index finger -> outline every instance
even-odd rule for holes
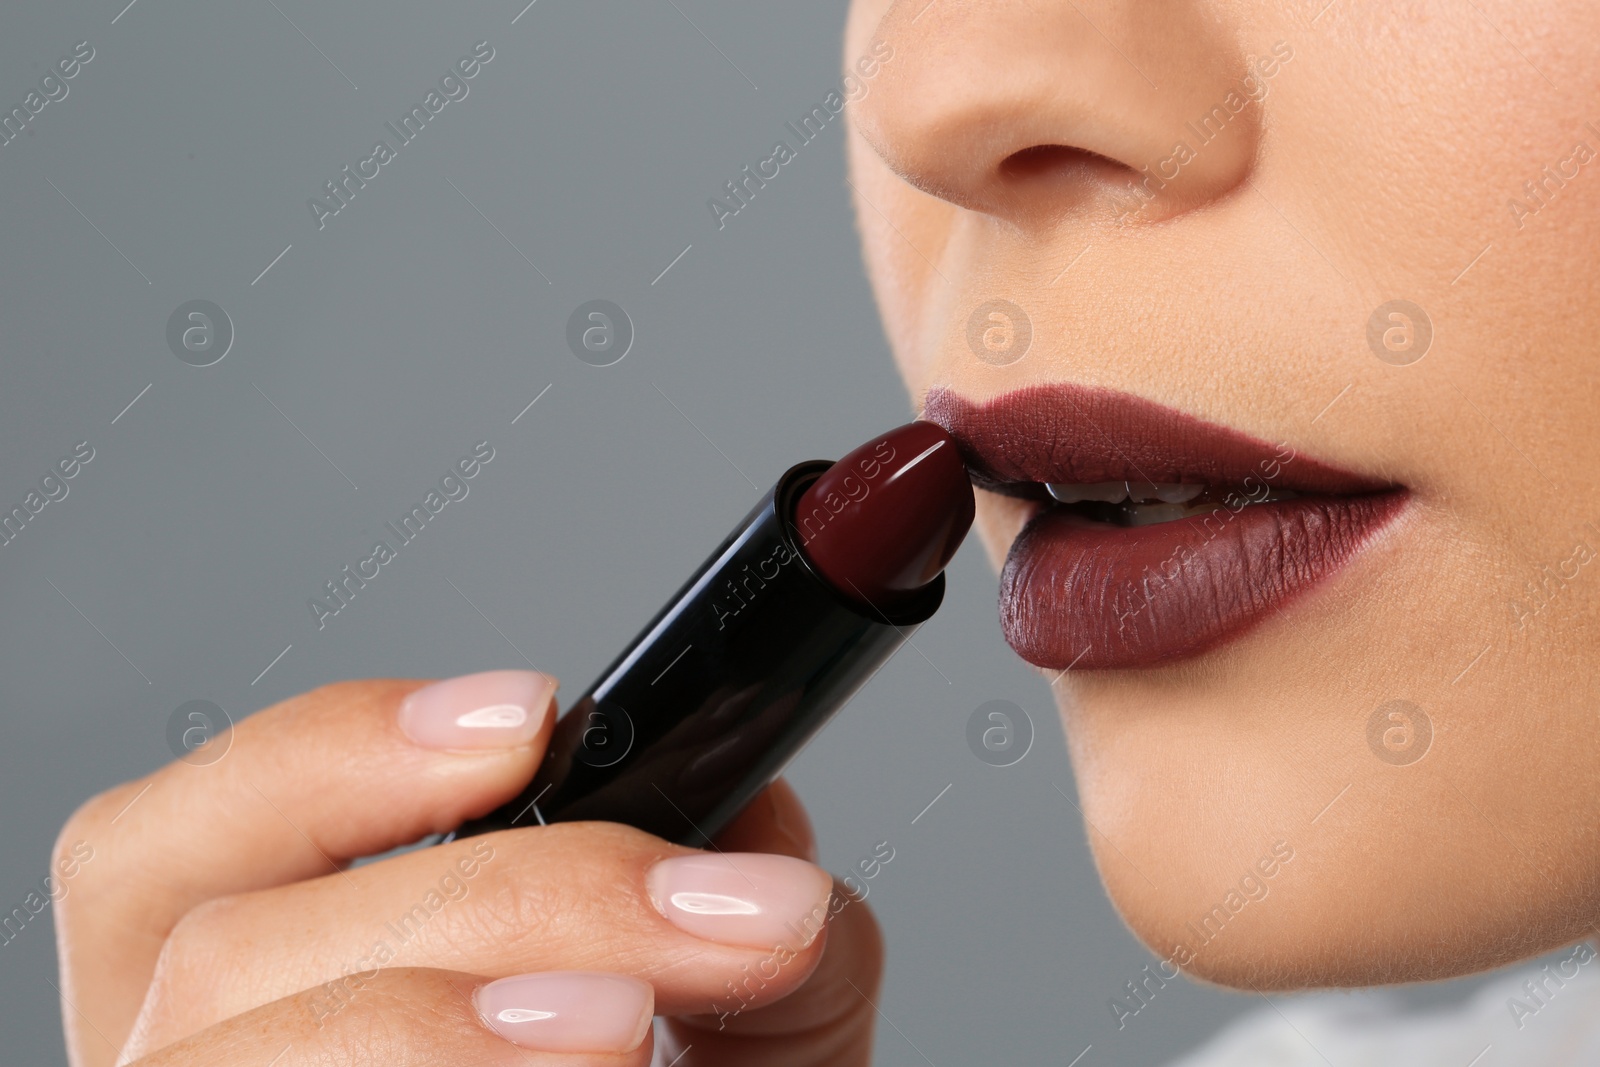
[[[184,914],[205,901],[338,872],[352,859],[393,848],[457,825],[512,798],[531,776],[550,734],[555,680],[530,671],[492,671],[434,683],[385,679],[336,684],[296,697],[244,720],[234,729],[224,758],[202,768],[179,762],[92,799],[71,818],[58,841],[57,856],[66,858],[77,841],[94,850],[57,910],[65,994],[101,1031],[125,1035],[138,1010],[163,941]]]

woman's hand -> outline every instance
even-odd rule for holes
[[[531,672],[500,670],[429,685],[393,680],[341,683],[292,699],[239,723],[224,758],[203,767],[180,762],[92,799],[71,818],[56,847],[60,859],[82,842],[94,850],[57,906],[65,1028],[74,1067],[218,1063],[391,1065],[473,1063],[646,1065],[651,1060],[650,1014],[670,1016],[662,1062],[693,1065],[867,1064],[882,946],[873,919],[815,866],[809,822],[782,782],[763,794],[719,839],[716,852],[696,852],[614,823],[572,823],[483,835],[353,868],[348,863],[447,830],[514,797],[541,759],[555,717],[552,680]]]

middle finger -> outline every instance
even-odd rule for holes
[[[325,986],[317,1011],[335,1014],[359,983],[339,980],[383,967],[436,967],[496,977],[539,970],[604,970],[631,974],[653,984],[659,1014],[707,1013],[734,999],[748,1007],[775,1000],[800,984],[816,966],[832,901],[832,879],[825,871],[797,858],[756,853],[698,852],[627,827],[608,823],[573,823],[487,835],[415,852],[337,875],[212,901],[187,915],[166,941],[138,1028],[153,1047],[298,990]]]

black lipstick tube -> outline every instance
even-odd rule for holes
[[[814,460],[793,466],[641,633],[557,723],[545,758],[530,785],[514,801],[459,828],[455,837],[577,819],[623,822],[677,843],[702,848],[781,772],[785,765],[942,603],[945,584],[942,573],[906,600],[881,612],[844,596],[806,560],[793,519],[799,496],[832,464]]]

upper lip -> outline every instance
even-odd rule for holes
[[[926,395],[923,417],[944,427],[958,442],[976,485],[1011,494],[1033,495],[1041,483],[1197,484],[1220,487],[1243,485],[1253,478],[1275,489],[1307,494],[1363,494],[1397,487],[1391,482],[1344,470],[1301,454],[1286,442],[1274,444],[1130,394],[1067,383],[1029,386],[983,402],[973,402],[944,387],[935,388]]]

